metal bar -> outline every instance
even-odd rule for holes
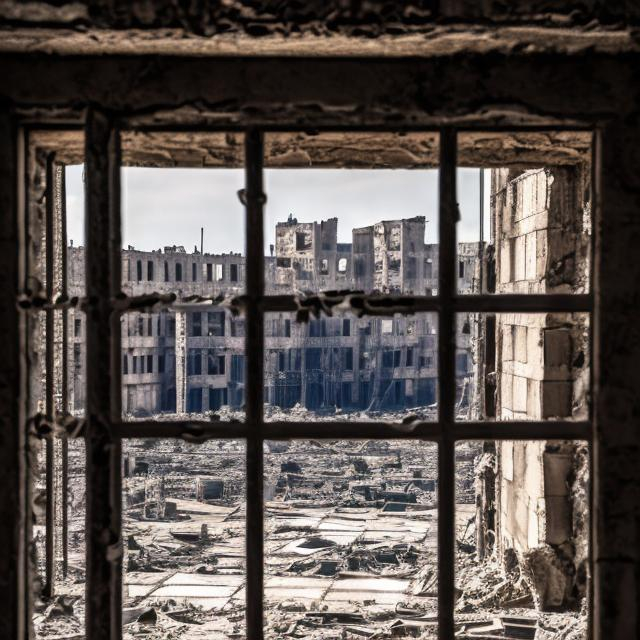
[[[265,422],[262,426],[262,438],[270,439],[439,439],[443,429],[447,429],[454,440],[549,440],[580,440],[591,441],[592,435],[591,423],[584,421],[550,421],[545,422],[523,421],[492,421],[456,422],[443,427],[440,423],[415,421],[410,423],[356,422],[343,421],[329,422],[318,421],[296,422]],[[114,435],[120,438],[179,438],[196,442],[209,439],[223,439],[232,440],[245,438],[258,427],[244,423],[218,423],[191,421],[127,421],[112,424]]]
[[[61,298],[66,299],[68,292],[67,255],[67,222],[66,199],[66,175],[64,165],[58,165],[57,170],[59,174],[56,181],[58,194],[60,200],[61,232],[60,236],[61,250]],[[62,525],[61,529],[62,545],[62,574],[66,579],[68,571],[68,441],[65,436],[62,440],[62,482],[61,495],[63,500],[62,509]],[[62,319],[61,398],[62,415],[66,415],[69,409],[68,394],[68,309],[64,308],[62,312]]]
[[[439,311],[442,305],[441,297],[367,295],[357,292],[330,296],[322,294],[308,298],[284,295],[264,295],[261,306],[264,312],[295,312],[301,310],[329,309],[340,303],[349,302],[354,313],[366,316],[391,316],[397,313],[408,314]],[[592,313],[594,303],[592,294],[492,294],[488,295],[460,295],[451,299],[450,305],[455,312],[517,313]],[[112,300],[112,308],[121,312],[130,310],[156,312],[161,309],[194,310],[213,307],[243,307],[246,303],[246,297],[194,300],[180,299],[174,293],[164,294],[156,293],[137,296],[122,296]],[[89,303],[86,298],[63,300],[32,298],[26,291],[19,295],[19,304],[22,309],[38,311],[53,309],[86,308]]]
[[[0,495],[0,515],[2,522],[4,543],[0,559],[0,615],[3,637],[13,639],[26,638],[31,620],[31,591],[27,586],[29,571],[29,555],[27,551],[31,538],[31,513],[30,486],[26,461],[26,409],[29,390],[28,379],[26,317],[20,313],[15,303],[16,292],[24,284],[25,266],[24,258],[26,221],[25,214],[27,193],[22,173],[26,170],[24,132],[18,130],[10,105],[4,102],[0,107],[0,209],[2,217],[2,226],[0,230],[0,271],[3,281],[0,291],[0,339],[2,343],[2,357],[0,361],[0,392],[2,445],[0,449],[0,467],[2,471],[2,491]]]
[[[248,437],[250,428],[246,423],[232,423],[185,421],[180,420],[176,421],[145,421],[115,422],[112,426],[113,434],[119,438],[182,438],[186,440],[197,441],[208,439],[242,439]]]
[[[263,208],[265,197],[263,191],[263,134],[256,130],[248,130],[245,139],[245,169],[246,239],[247,335],[246,342],[247,364],[245,373],[246,385],[245,403],[247,423],[251,425],[246,442],[247,501],[246,510],[246,560],[247,566],[246,609],[247,637],[251,640],[263,640],[263,551],[264,547],[263,530],[263,443],[261,430],[263,418],[263,357],[264,341],[263,314],[261,303],[264,292],[264,263]]]
[[[484,169],[480,167],[479,172],[479,241],[478,250],[479,272],[479,280],[478,293],[483,295],[484,291],[484,219],[485,215],[484,206]]]
[[[262,439],[439,439],[444,427],[440,423],[419,421],[408,423],[358,422],[341,421],[329,422],[317,421],[291,422],[265,422],[262,426]],[[524,439],[539,440],[567,440],[574,439],[590,441],[592,437],[591,423],[586,421],[549,421],[544,422],[526,421],[473,421],[457,422],[445,426],[454,440],[520,440]],[[133,421],[112,424],[114,434],[121,438],[182,438],[186,440],[223,439],[233,440],[246,438],[257,426],[244,423],[218,423],[191,421]]]
[[[120,453],[119,440],[113,436],[111,427],[114,387],[119,387],[118,369],[114,371],[112,356],[118,333],[113,331],[114,323],[110,300],[120,286],[115,280],[120,269],[114,264],[114,255],[119,252],[119,135],[110,116],[91,107],[87,114],[85,146],[85,167],[86,291],[91,303],[87,311],[86,324],[87,367],[86,384],[87,443],[86,578],[86,603],[85,626],[88,640],[112,640],[121,636],[121,524],[119,487],[120,481]]]
[[[49,434],[45,439],[46,455],[45,489],[46,495],[45,554],[45,581],[43,587],[43,595],[48,598],[54,597],[55,589],[55,478],[54,468],[55,443],[53,434]],[[46,294],[49,299],[53,299],[54,285],[54,236],[55,220],[54,167],[54,154],[50,153],[47,158],[46,165],[45,204],[46,209],[45,222],[45,264]],[[52,421],[55,413],[54,400],[54,312],[51,308],[45,312],[45,411],[47,420]]]
[[[552,294],[546,295],[493,294],[489,295],[463,295],[455,297],[451,302],[451,306],[454,312],[516,313],[559,313],[590,312],[593,308],[593,296],[589,294]]]
[[[438,319],[438,409],[442,432],[438,450],[438,622],[438,633],[441,640],[450,640],[454,635],[453,613],[454,609],[454,593],[455,481],[454,446],[453,434],[444,427],[454,424],[456,386],[455,369],[455,312],[453,306],[457,283],[455,268],[457,258],[456,229],[458,214],[456,195],[456,133],[454,129],[443,128],[440,135],[439,206],[439,290],[441,303]]]
[[[354,310],[365,315],[392,315],[396,313],[408,314],[439,311],[443,305],[443,296],[434,297],[418,296],[371,296],[360,293],[354,293],[337,296],[319,296],[306,299],[293,296],[264,296],[263,305],[264,312],[294,312],[304,308],[312,309],[322,307],[323,303],[329,307],[343,300],[350,301]],[[455,312],[520,313],[590,312],[593,308],[593,296],[589,294],[534,294],[454,295],[449,298],[447,305]]]
[[[453,440],[579,440],[592,441],[592,428],[590,422],[554,421],[550,420],[543,422],[521,421],[512,422],[502,421],[472,422],[457,422],[445,428],[452,433]]]

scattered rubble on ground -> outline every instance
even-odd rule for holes
[[[437,638],[437,449],[434,443],[410,441],[295,441],[265,442],[265,622],[268,638]],[[200,444],[170,439],[125,441],[123,448],[124,638],[156,640],[243,638],[245,631],[245,455],[243,441],[210,441]],[[505,569],[491,558],[478,563],[475,545],[475,473],[482,459],[479,443],[465,442],[456,446],[457,496],[456,638],[531,638],[537,640],[577,640],[584,637],[586,611],[541,613],[535,609],[531,572],[515,561]],[[48,603],[38,601],[33,623],[39,638],[73,640],[84,636],[83,501],[75,497],[71,502],[70,575],[57,586],[57,596]],[[296,408],[290,412],[270,411],[269,419],[304,419],[305,409]],[[74,471],[82,473],[83,461],[77,458]]]

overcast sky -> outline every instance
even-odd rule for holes
[[[158,249],[167,245],[183,245],[188,252],[200,244],[200,228],[204,226],[204,250],[209,253],[244,252],[244,210],[236,194],[243,187],[244,175],[243,169],[194,169],[124,168],[122,177],[123,219],[122,245],[144,250]],[[438,172],[433,170],[271,169],[265,171],[265,188],[268,200],[265,210],[265,255],[269,254],[269,245],[274,243],[276,222],[285,221],[290,213],[301,222],[321,221],[333,217],[338,217],[338,242],[352,242],[352,228],[367,226],[377,222],[424,215],[426,219],[426,242],[437,242],[438,204]],[[458,227],[458,241],[478,241],[479,169],[461,169],[458,173],[458,195],[462,220]],[[82,165],[67,167],[67,197],[68,237],[76,245],[83,245],[83,200]],[[489,171],[485,171],[485,211],[488,216]]]

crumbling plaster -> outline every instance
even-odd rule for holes
[[[29,51],[37,50],[64,54],[145,52],[150,54],[169,53],[196,55],[241,55],[249,47],[257,55],[444,55],[472,48],[479,53],[509,52],[524,39],[527,46],[541,50],[564,52],[589,49],[593,45],[604,51],[619,51],[636,44],[640,11],[625,2],[579,1],[552,3],[540,0],[513,3],[496,0],[480,3],[469,0],[415,1],[368,0],[364,3],[343,0],[300,2],[280,2],[273,0],[236,1],[228,0],[206,6],[162,0],[127,2],[21,2],[6,0],[0,3],[0,15],[7,26],[1,49]],[[472,36],[467,28],[468,23],[476,23]]]

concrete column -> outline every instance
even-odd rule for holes
[[[175,372],[176,394],[176,414],[184,414],[186,410],[187,380],[186,362],[187,352],[187,327],[186,312],[182,311],[176,311],[175,316]]]

